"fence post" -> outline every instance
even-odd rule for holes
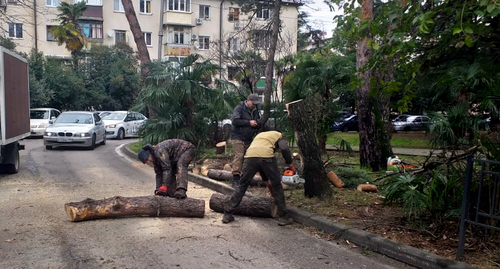
[[[457,254],[457,260],[461,260],[463,256],[463,252],[465,241],[466,226],[465,225],[468,212],[468,208],[470,191],[470,187],[472,179],[473,169],[473,155],[468,156],[466,175],[464,185],[464,194],[462,204],[459,233],[459,244]]]

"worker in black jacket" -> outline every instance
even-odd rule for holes
[[[258,122],[260,117],[256,105],[261,103],[261,98],[256,94],[250,94],[246,100],[241,102],[235,107],[231,118],[232,124],[231,140],[234,157],[232,165],[233,187],[237,185],[240,179],[243,160],[246,150],[249,146],[259,127],[259,123]]]

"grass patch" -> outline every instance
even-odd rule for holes
[[[430,148],[430,142],[431,137],[423,132],[400,132],[392,134],[391,144],[393,148]],[[340,145],[340,141],[343,140],[347,141],[351,146],[359,146],[359,133],[355,132],[350,132],[346,133],[340,132],[335,132],[328,134],[327,145]]]
[[[132,143],[129,145],[129,149],[130,149],[136,153],[137,153],[142,149],[143,145],[140,141]]]

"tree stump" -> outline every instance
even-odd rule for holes
[[[214,179],[218,181],[227,181],[232,182],[233,176],[231,171],[222,170],[218,169],[209,169],[207,175],[208,178]],[[254,176],[250,184],[252,186],[266,186],[266,184],[262,179],[260,176]]]
[[[216,144],[216,154],[223,154],[225,151],[226,146],[226,142],[224,141],[222,142],[220,142]]]
[[[273,218],[277,216],[277,207],[274,202],[274,199],[272,198],[253,196],[244,196],[240,204],[232,214],[239,215],[258,217],[266,217]],[[209,207],[216,212],[223,213],[225,204],[231,197],[220,193],[214,193],[211,197],[209,203]]]
[[[115,196],[115,197],[99,200],[95,200],[88,198],[80,202],[72,202],[65,204],[65,210],[70,221],[74,222],[87,220],[133,216],[162,217],[196,217],[203,218],[205,211],[205,201],[191,198],[182,199],[178,199],[170,197],[158,196],[126,197]]]
[[[294,129],[297,143],[303,157],[304,163],[303,176],[305,180],[304,188],[305,196],[310,197],[327,195],[331,194],[330,186],[325,169],[322,162],[318,144],[315,135],[315,123],[313,115],[314,111],[310,110],[315,106],[307,103],[312,101],[303,100],[300,100],[285,104],[288,111],[288,117]]]

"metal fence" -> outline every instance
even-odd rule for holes
[[[462,203],[462,209],[459,234],[459,244],[457,254],[457,259],[461,260],[463,256],[467,224],[473,225],[500,232],[498,225],[490,225],[491,223],[496,224],[496,221],[500,222],[500,203],[499,194],[500,172],[495,172],[500,170],[500,162],[474,159],[471,155],[468,159],[465,182],[464,189],[464,195]],[[478,196],[471,199],[471,189],[476,190],[477,186],[477,191],[473,194]],[[479,178],[474,178],[474,174],[478,174]],[[475,164],[481,167],[474,168]],[[476,202],[471,200],[475,198]],[[469,214],[469,208],[472,211]],[[487,220],[490,220],[489,225]]]

